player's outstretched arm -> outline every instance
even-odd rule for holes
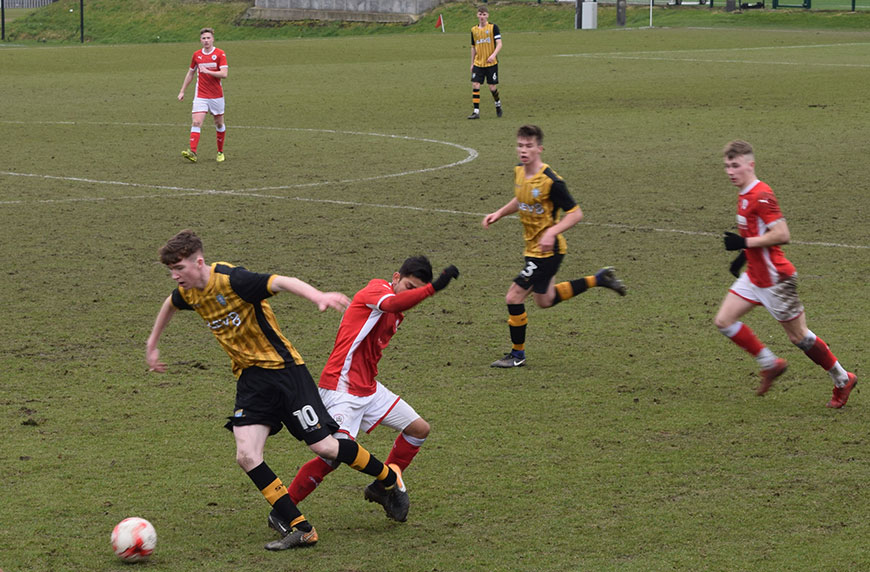
[[[170,295],[164,302],[159,311],[146,344],[146,361],[149,371],[153,371],[161,373],[165,372],[167,367],[159,358],[158,342],[163,331],[173,317],[177,310],[172,304],[172,299]]]
[[[379,303],[378,308],[383,311],[396,313],[403,312],[412,308],[426,298],[445,288],[452,279],[458,278],[459,274],[458,268],[454,265],[450,265],[442,271],[442,272],[434,281],[419,288],[414,288],[402,291],[397,294],[383,298]]]
[[[450,265],[443,270],[442,272],[432,283],[433,288],[437,292],[445,288],[449,284],[451,280],[459,277],[459,269],[454,265]]]
[[[317,305],[320,311],[324,311],[329,308],[341,311],[345,310],[350,304],[350,299],[345,295],[339,292],[323,292],[312,286],[296,278],[278,275],[272,281],[271,286],[271,290],[276,293],[282,291],[291,293],[304,298],[312,302]]]
[[[485,216],[482,221],[482,227],[487,228],[493,223],[503,217],[514,213],[519,210],[519,204],[518,199],[514,198],[498,210]]]

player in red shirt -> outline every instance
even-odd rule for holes
[[[459,277],[456,266],[448,266],[433,282],[431,264],[425,256],[408,258],[390,280],[372,279],[366,287],[356,293],[343,316],[333,349],[320,377],[319,390],[327,409],[340,426],[336,437],[355,440],[360,429],[368,433],[381,424],[400,432],[386,462],[395,464],[404,472],[429,434],[430,426],[410,405],[377,380],[377,364],[404,317],[404,312],[447,286],[451,279]],[[301,468],[288,488],[289,496],[296,504],[308,496],[339,463],[316,456]],[[380,483],[373,483],[365,488],[365,499],[386,506],[387,492]],[[280,531],[282,524],[273,510],[269,519],[270,525]],[[398,521],[405,521],[408,515],[387,511],[387,516]]]
[[[192,110],[192,123],[190,134],[189,150],[182,151],[182,156],[193,162],[197,161],[197,150],[202,124],[207,113],[211,113],[214,119],[217,135],[217,162],[223,162],[225,158],[223,151],[226,127],[224,120],[225,105],[221,81],[228,76],[228,66],[225,52],[214,46],[214,29],[204,27],[200,32],[200,40],[202,48],[193,54],[189,68],[177,97],[179,101],[183,101],[186,89],[196,75],[197,80]]]
[[[833,395],[827,406],[834,408],[844,407],[857,381],[856,375],[845,370],[822,339],[808,329],[803,305],[797,295],[797,274],[794,267],[785,256],[780,246],[790,241],[790,233],[775,196],[769,186],[757,179],[755,172],[755,160],[752,145],[737,139],[726,146],[723,153],[726,172],[731,182],[738,190],[737,221],[739,234],[726,232],[724,238],[726,251],[742,251],[731,265],[731,271],[737,278],[722,303],[715,319],[716,327],[739,346],[755,357],[761,368],[761,383],[755,393],[763,396],[775,381],[787,369],[787,361],[772,353],[740,318],[759,305],[764,306],[783,326],[790,341],[802,350],[812,360],[828,372],[834,382]],[[747,272],[740,272],[744,262],[748,262]]]

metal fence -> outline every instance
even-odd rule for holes
[[[30,9],[44,7],[56,1],[57,0],[3,0],[4,8],[15,9],[19,8]]]
[[[735,0],[735,9],[778,9],[787,8],[820,11],[825,10],[846,12],[853,11],[870,11],[870,0]],[[726,0],[652,0],[653,6],[696,6],[720,8],[724,8],[727,4]],[[650,6],[650,0],[627,0],[627,4],[633,6]],[[599,0],[600,5],[615,4],[617,0]]]

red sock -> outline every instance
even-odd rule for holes
[[[216,132],[217,144],[217,148],[218,152],[223,152],[224,143],[226,132],[225,130]]]
[[[837,359],[832,353],[825,342],[817,336],[814,345],[808,350],[804,352],[810,359],[822,367],[826,372],[836,365]]]
[[[752,355],[755,356],[764,349],[764,345],[747,325],[742,324],[738,332],[733,336],[730,339],[739,346]]]
[[[297,504],[306,498],[323,480],[323,478],[335,469],[320,457],[315,457],[300,468],[293,481],[288,487],[288,493],[293,503]]]
[[[197,152],[198,143],[200,138],[200,131],[190,131],[190,150],[195,153]]]
[[[385,464],[396,464],[403,471],[408,467],[420,449],[420,447],[411,444],[404,438],[404,434],[400,433],[396,439],[394,445],[389,454]]]

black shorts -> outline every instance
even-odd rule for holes
[[[550,257],[543,258],[525,257],[525,267],[515,279],[512,281],[525,290],[532,288],[535,293],[542,294],[547,292],[552,278],[556,275],[564,255],[557,253]]]
[[[491,85],[498,85],[498,64],[485,67],[472,66],[471,82],[475,83],[487,83]]]
[[[308,444],[313,444],[338,431],[339,427],[323,404],[317,387],[305,365],[290,365],[282,369],[266,369],[252,366],[243,370],[237,382],[234,414],[225,425],[230,431],[234,426],[255,425],[266,425],[271,427],[270,436],[278,433],[284,425],[297,440],[303,440]]]

